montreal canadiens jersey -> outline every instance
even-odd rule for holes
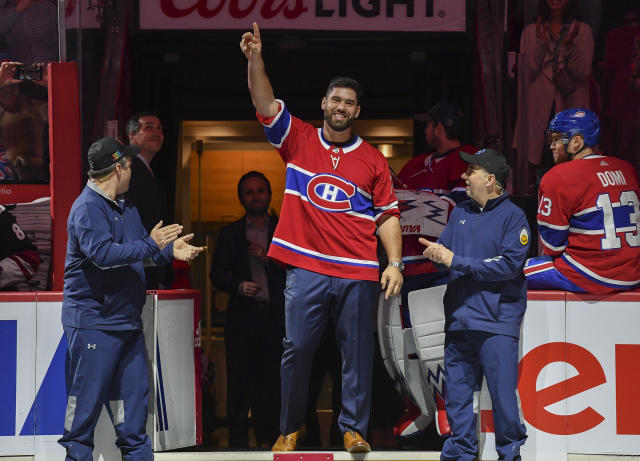
[[[478,151],[476,147],[468,145],[458,147],[443,154],[429,153],[420,155],[407,162],[398,175],[399,179],[410,189],[419,190],[427,190],[438,195],[444,195],[456,192],[466,192],[465,182],[461,179],[461,175],[469,166],[460,157],[459,152],[472,154]]]
[[[404,276],[409,276],[437,272],[438,270],[430,260],[423,256],[424,246],[417,240],[422,237],[435,242],[444,229],[451,211],[455,207],[455,203],[450,199],[445,197],[440,197],[428,191],[402,190],[396,188],[395,193],[398,200],[401,217],[400,221],[402,232],[402,259],[405,266]]]
[[[324,138],[321,130],[291,115],[282,101],[278,100],[281,109],[273,118],[258,117],[264,127],[268,140],[278,151],[286,165],[286,184],[281,216],[267,255],[286,264],[327,275],[344,278],[377,281],[379,276],[377,256],[376,223],[385,215],[400,216],[387,161],[381,153],[359,137],[355,137],[346,145],[336,147]]]
[[[544,253],[553,256],[555,268],[575,284],[591,293],[601,294],[619,290],[633,289],[640,286],[640,207],[638,178],[635,169],[626,161],[613,157],[593,154],[585,157],[556,165],[543,177],[539,188],[538,227]]]

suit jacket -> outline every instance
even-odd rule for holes
[[[155,178],[141,159],[136,156],[132,158],[131,168],[132,172],[127,196],[133,205],[137,208],[145,228],[149,232],[160,220],[164,220],[164,225],[170,224],[168,217],[165,194]]]
[[[165,225],[171,224],[168,214],[166,197],[158,182],[140,158],[133,156],[131,166],[131,178],[128,191],[126,195],[129,200],[137,209],[145,229],[149,232],[162,219]],[[161,282],[166,288],[170,287],[173,280],[173,265],[168,265],[145,268],[146,289],[158,289]]]
[[[239,220],[222,228],[216,244],[210,274],[210,278],[214,286],[230,295],[228,307],[228,314],[233,316],[251,307],[253,299],[240,294],[238,289],[241,281],[252,281],[246,233],[246,215]],[[284,322],[284,303],[285,271],[279,263],[270,259],[266,264],[266,271],[270,300],[269,308],[278,322]],[[268,243],[270,246],[278,220],[275,216],[269,216],[268,225]]]

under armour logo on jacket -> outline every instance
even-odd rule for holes
[[[466,222],[466,220],[465,219],[461,219],[460,221],[459,219],[459,224],[465,224]]]
[[[95,351],[96,347],[96,344],[92,344],[88,343],[87,346],[88,349],[94,349]]]

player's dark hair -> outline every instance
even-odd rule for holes
[[[148,117],[152,116],[160,119],[159,115],[153,111],[148,110],[137,113],[133,115],[127,120],[126,125],[126,131],[127,137],[138,132],[139,128],[140,128],[139,119],[143,117]]]
[[[361,84],[357,81],[349,77],[336,77],[330,81],[325,94],[325,97],[328,97],[331,92],[334,88],[349,88],[353,90],[356,94],[356,99],[357,105],[360,105],[362,97],[363,91]]]
[[[269,195],[272,193],[270,183],[266,176],[263,173],[253,170],[246,173],[242,176],[238,182],[237,186],[237,190],[238,198],[242,204],[242,195],[241,197],[242,189],[242,185],[244,181],[250,178],[258,178],[264,180],[266,184]]]

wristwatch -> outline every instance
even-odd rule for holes
[[[405,267],[404,263],[401,261],[390,261],[388,265],[394,267],[400,271],[401,272],[403,272]]]

